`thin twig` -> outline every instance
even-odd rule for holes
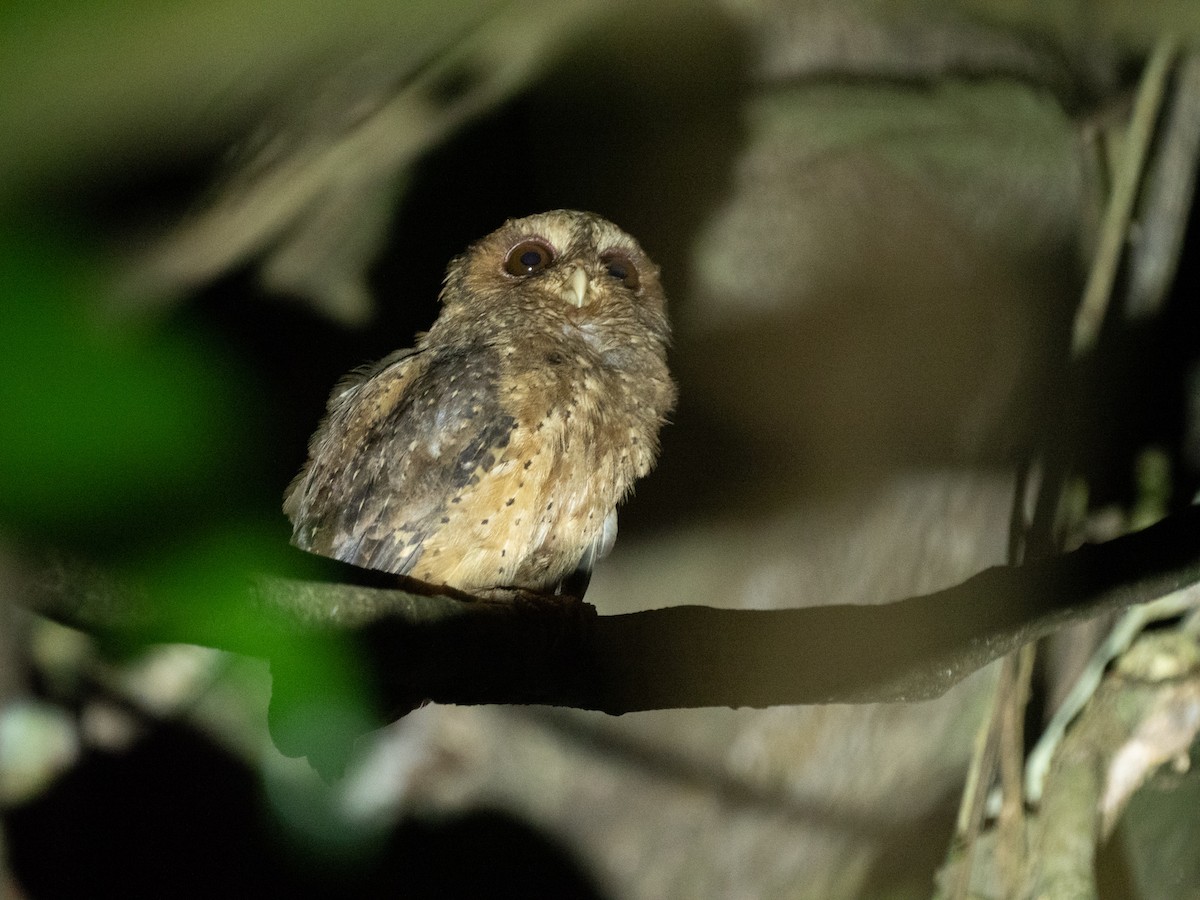
[[[1095,258],[1075,322],[1072,341],[1072,356],[1078,357],[1093,347],[1106,314],[1120,263],[1123,256],[1135,203],[1145,170],[1145,162],[1159,117],[1173,61],[1177,53],[1178,41],[1174,36],[1163,36],[1157,43],[1142,77],[1111,198],[1106,210]]]

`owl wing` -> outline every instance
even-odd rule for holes
[[[284,507],[293,524],[293,543],[304,549],[360,566],[403,574],[409,573],[420,558],[426,539],[442,524],[447,507],[496,462],[511,436],[516,421],[503,410],[498,398],[499,357],[485,350],[400,351],[338,385],[332,393],[326,418],[312,440],[309,460],[286,493]]]

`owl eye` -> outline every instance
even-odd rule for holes
[[[619,252],[611,251],[600,257],[608,275],[613,278],[622,282],[625,287],[631,290],[637,290],[640,285],[640,278],[637,268],[628,256]]]
[[[516,244],[508,253],[505,259],[504,268],[507,273],[514,276],[527,276],[543,269],[554,260],[554,250],[543,241],[530,239]]]

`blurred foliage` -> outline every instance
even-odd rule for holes
[[[214,345],[195,334],[174,335],[105,317],[103,270],[92,247],[47,230],[9,228],[0,231],[0,336],[0,420],[6,437],[0,457],[0,519],[9,530],[109,528],[114,523],[185,493],[203,491],[214,470],[231,457],[236,429],[228,414],[235,372]]]
[[[1200,7],[1190,0],[1157,0],[1149,4],[1131,0],[1007,0],[963,0],[959,5],[963,10],[1010,24],[1046,32],[1068,45],[1081,46],[1087,43],[1107,41],[1136,50],[1146,50],[1160,34],[1166,31],[1195,34],[1200,28]]]
[[[93,0],[83,3],[36,3],[18,0],[0,6],[0,117],[9,124],[0,137],[0,182],[12,187],[27,178],[75,180],[151,154],[169,152],[190,155],[225,145],[270,102],[295,89],[293,80],[302,71],[312,72],[389,34],[388,50],[411,67],[428,55],[450,34],[479,18],[493,3],[477,0],[447,4],[423,0],[401,4],[370,0],[335,6],[315,0],[247,5],[233,0],[163,4],[138,0]]]
[[[1194,900],[1200,890],[1200,855],[1194,851],[1200,838],[1200,818],[1195,814],[1200,805],[1200,741],[1191,746],[1190,754],[1157,771],[1143,790],[1134,793],[1104,854],[1100,857],[1108,882],[1120,885],[1126,896],[1149,900]]]
[[[114,243],[131,237],[89,206],[96,183],[135,206],[155,191],[156,168],[180,165],[189,181],[164,203],[174,217],[233,145],[265,167],[358,127],[449,46],[480,49],[486,75],[492,17],[507,16],[501,51],[524,24],[547,31],[546,56],[572,51],[554,68],[520,73],[538,92],[467,138],[495,157],[456,151],[416,163],[433,143],[472,123],[419,120],[431,137],[413,148],[395,182],[408,187],[407,253],[391,266],[436,269],[446,257],[430,234],[455,243],[496,212],[478,199],[489,188],[496,206],[561,200],[622,204],[681,289],[681,311],[703,325],[741,319],[753,302],[799,311],[815,296],[822,309],[737,336],[721,330],[711,347],[681,339],[677,357],[692,355],[691,410],[719,421],[741,448],[755,436],[776,444],[789,463],[861,457],[944,462],[1013,430],[1001,412],[1040,359],[1054,301],[1066,297],[1087,240],[1088,171],[1077,168],[1081,118],[1120,94],[1141,53],[1163,27],[1200,35],[1200,3],[1123,0],[808,0],[578,4],[547,25],[547,4],[484,0],[199,2],[9,0],[0,5],[0,483],[0,534],[94,553],[153,593],[170,632],[226,645],[278,635],[242,602],[249,571],[296,571],[278,501],[296,446],[276,441],[274,396],[257,380],[268,366],[302,399],[289,412],[309,430],[336,369],[362,360],[299,356],[264,304],[258,342],[246,355],[196,311],[222,297],[162,305],[154,317],[124,314],[111,282]],[[692,591],[691,602],[795,603],[798,596],[862,602],[953,582],[1001,545],[976,494],[966,491],[870,529],[849,513],[831,526],[808,509],[775,535],[736,522],[700,548],[651,557],[611,604]],[[931,704],[886,712],[933,737],[898,739],[892,724],[858,733],[858,710],[810,708],[757,717],[700,713],[623,722],[726,773],[728,749],[764,727],[763,762],[788,788],[771,797],[896,812],[896,832],[914,829],[888,791],[912,791],[931,804],[958,776],[965,741],[908,716],[939,715],[964,733],[974,716]],[[348,752],[336,736],[363,732],[375,718],[367,671],[337,641],[279,641],[270,727],[280,748],[329,746],[317,768],[336,773]],[[565,773],[570,749],[527,758],[528,746],[487,719],[451,747],[484,764],[440,764],[445,782],[490,778],[488,753],[509,761],[512,788],[490,781],[482,792],[537,797],[529,786],[544,778],[543,820],[631,835],[630,822],[589,794],[592,757]],[[710,822],[670,794],[665,778],[633,791],[621,772],[604,794],[635,810],[644,865],[711,880],[699,857],[750,843],[713,801]],[[772,472],[729,457],[681,412],[672,463],[638,495],[695,497],[729,471],[728,493],[757,498],[745,482],[758,477],[776,504],[792,499]],[[270,787],[284,816],[335,848],[344,836],[328,795],[298,777]],[[849,849],[823,866],[819,826],[779,832],[811,884],[862,883]],[[787,857],[754,832],[765,861],[720,860],[721,877],[741,865],[754,885]],[[1139,471],[1147,502],[1157,506],[1171,478],[1148,455]],[[714,14],[704,42],[676,28],[690,8]],[[698,832],[689,856],[674,846],[670,815]],[[387,228],[388,192],[371,181],[374,227]],[[307,209],[299,217],[334,244],[343,235]],[[334,156],[316,175],[341,184],[348,169]],[[470,91],[476,69],[439,84]],[[755,528],[772,528],[771,509],[754,505]],[[331,328],[308,323],[326,345],[338,342]],[[584,41],[568,31],[581,20],[595,26]],[[943,774],[912,790],[914,772]],[[699,465],[680,467],[687,439]],[[921,482],[912,491],[923,502],[937,492]],[[875,858],[864,838],[857,865]],[[359,197],[345,207],[361,226]]]
[[[71,234],[66,227],[42,222],[0,229],[0,402],[0,532],[31,547],[49,546],[102,559],[154,598],[157,621],[143,624],[154,632],[221,646],[269,647],[279,666],[287,666],[295,700],[280,713],[283,729],[326,729],[335,733],[363,733],[377,723],[363,671],[337,640],[291,641],[245,601],[250,576],[263,570],[296,571],[297,559],[288,551],[282,517],[259,521],[256,490],[241,496],[248,469],[269,449],[270,422],[264,422],[252,371],[193,320],[142,319],[113,312],[110,263],[97,246]],[[138,643],[104,641],[109,653],[138,650]]]

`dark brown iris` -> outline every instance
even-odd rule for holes
[[[542,270],[554,260],[555,255],[552,247],[543,241],[536,239],[527,239],[516,244],[507,254],[504,264],[504,270],[509,274],[515,276],[526,276]]]
[[[629,256],[619,251],[610,251],[603,254],[601,259],[609,276],[622,282],[625,287],[634,291],[638,290],[640,286],[640,278],[637,268]]]

